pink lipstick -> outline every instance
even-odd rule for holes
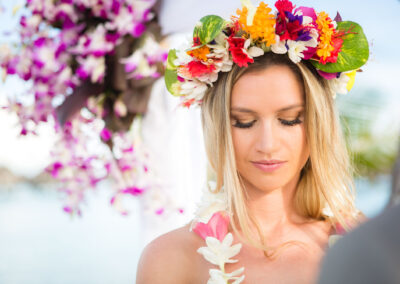
[[[273,160],[261,160],[257,161],[252,161],[252,164],[257,168],[263,171],[264,172],[272,172],[278,169],[283,166],[286,162],[287,161]]]

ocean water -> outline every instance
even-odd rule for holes
[[[82,218],[71,218],[61,210],[61,200],[56,191],[39,189],[27,184],[20,184],[10,191],[0,185],[0,284],[70,284],[74,283],[91,284],[102,284],[117,283],[122,284],[135,283],[136,267],[143,247],[143,243],[138,201],[134,200],[130,203],[131,211],[130,216],[121,216],[109,206],[109,193],[103,188],[89,196]],[[375,216],[386,206],[390,193],[390,178],[384,175],[372,183],[366,180],[357,180],[356,185],[358,194],[356,204],[369,217]]]

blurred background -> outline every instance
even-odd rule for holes
[[[112,191],[114,181],[106,179],[96,183],[96,187],[85,190],[85,195],[79,205],[80,214],[71,214],[65,204],[65,192],[60,192],[58,182],[45,170],[53,160],[52,152],[59,138],[52,123],[39,124],[36,130],[37,135],[22,135],[17,115],[8,109],[0,109],[0,283],[134,283],[137,265],[141,251],[147,242],[155,236],[184,224],[190,220],[195,203],[199,198],[206,179],[205,160],[198,111],[177,110],[178,101],[168,95],[160,78],[155,81],[146,112],[139,116],[141,120],[140,129],[132,132],[142,131],[140,143],[155,157],[150,164],[161,181],[156,182],[162,189],[148,199],[158,200],[165,190],[175,205],[169,214],[163,214],[163,209],[156,208],[149,214],[143,214],[148,208],[143,196],[132,194],[124,195],[124,207],[129,213],[111,205],[122,191]],[[400,96],[398,74],[400,40],[398,36],[400,2],[393,0],[376,1],[368,0],[344,0],[330,1],[304,0],[293,3],[299,6],[310,6],[319,11],[325,11],[334,18],[338,9],[344,20],[353,20],[361,25],[370,43],[370,60],[357,75],[355,86],[349,94],[337,97],[337,104],[349,147],[357,172],[356,176],[357,206],[369,217],[373,217],[383,210],[389,201],[391,190],[391,173],[398,151],[400,128]],[[241,5],[239,0],[221,0],[217,1],[201,0],[165,0],[157,7],[162,35],[167,36],[165,47],[177,46],[192,29],[193,25],[205,14],[217,14],[227,18]],[[24,1],[4,1],[0,2],[0,44],[16,44],[19,39],[17,28],[26,9]],[[14,75],[8,75],[0,84],[0,106],[7,105],[8,99],[23,95],[31,87],[29,83]]]

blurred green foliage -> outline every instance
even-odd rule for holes
[[[399,130],[397,125],[393,125],[395,119],[391,119],[387,111],[388,102],[380,91],[375,89],[367,89],[337,97],[337,104],[347,144],[357,176],[367,177],[371,179],[379,175],[386,174],[390,174],[396,158],[399,139]]]

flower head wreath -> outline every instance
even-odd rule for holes
[[[369,45],[360,25],[354,22],[342,20],[339,13],[333,21],[326,12],[317,13],[313,8],[305,7],[296,7],[288,0],[279,0],[275,2],[276,12],[272,14],[272,9],[262,1],[257,8],[248,0],[242,0],[242,9],[237,9],[237,16],[232,16],[231,20],[227,21],[216,15],[210,15],[203,17],[195,27],[193,33],[193,41],[185,48],[181,50],[173,49],[169,52],[165,77],[166,85],[170,93],[183,98],[182,105],[188,107],[194,104],[200,104],[207,89],[217,81],[219,72],[229,72],[234,63],[241,67],[247,67],[249,63],[253,63],[255,58],[271,51],[277,54],[287,54],[294,63],[298,63],[302,60],[309,60],[321,76],[332,81],[335,93],[345,94],[352,88],[356,72],[367,62],[369,55]]]

